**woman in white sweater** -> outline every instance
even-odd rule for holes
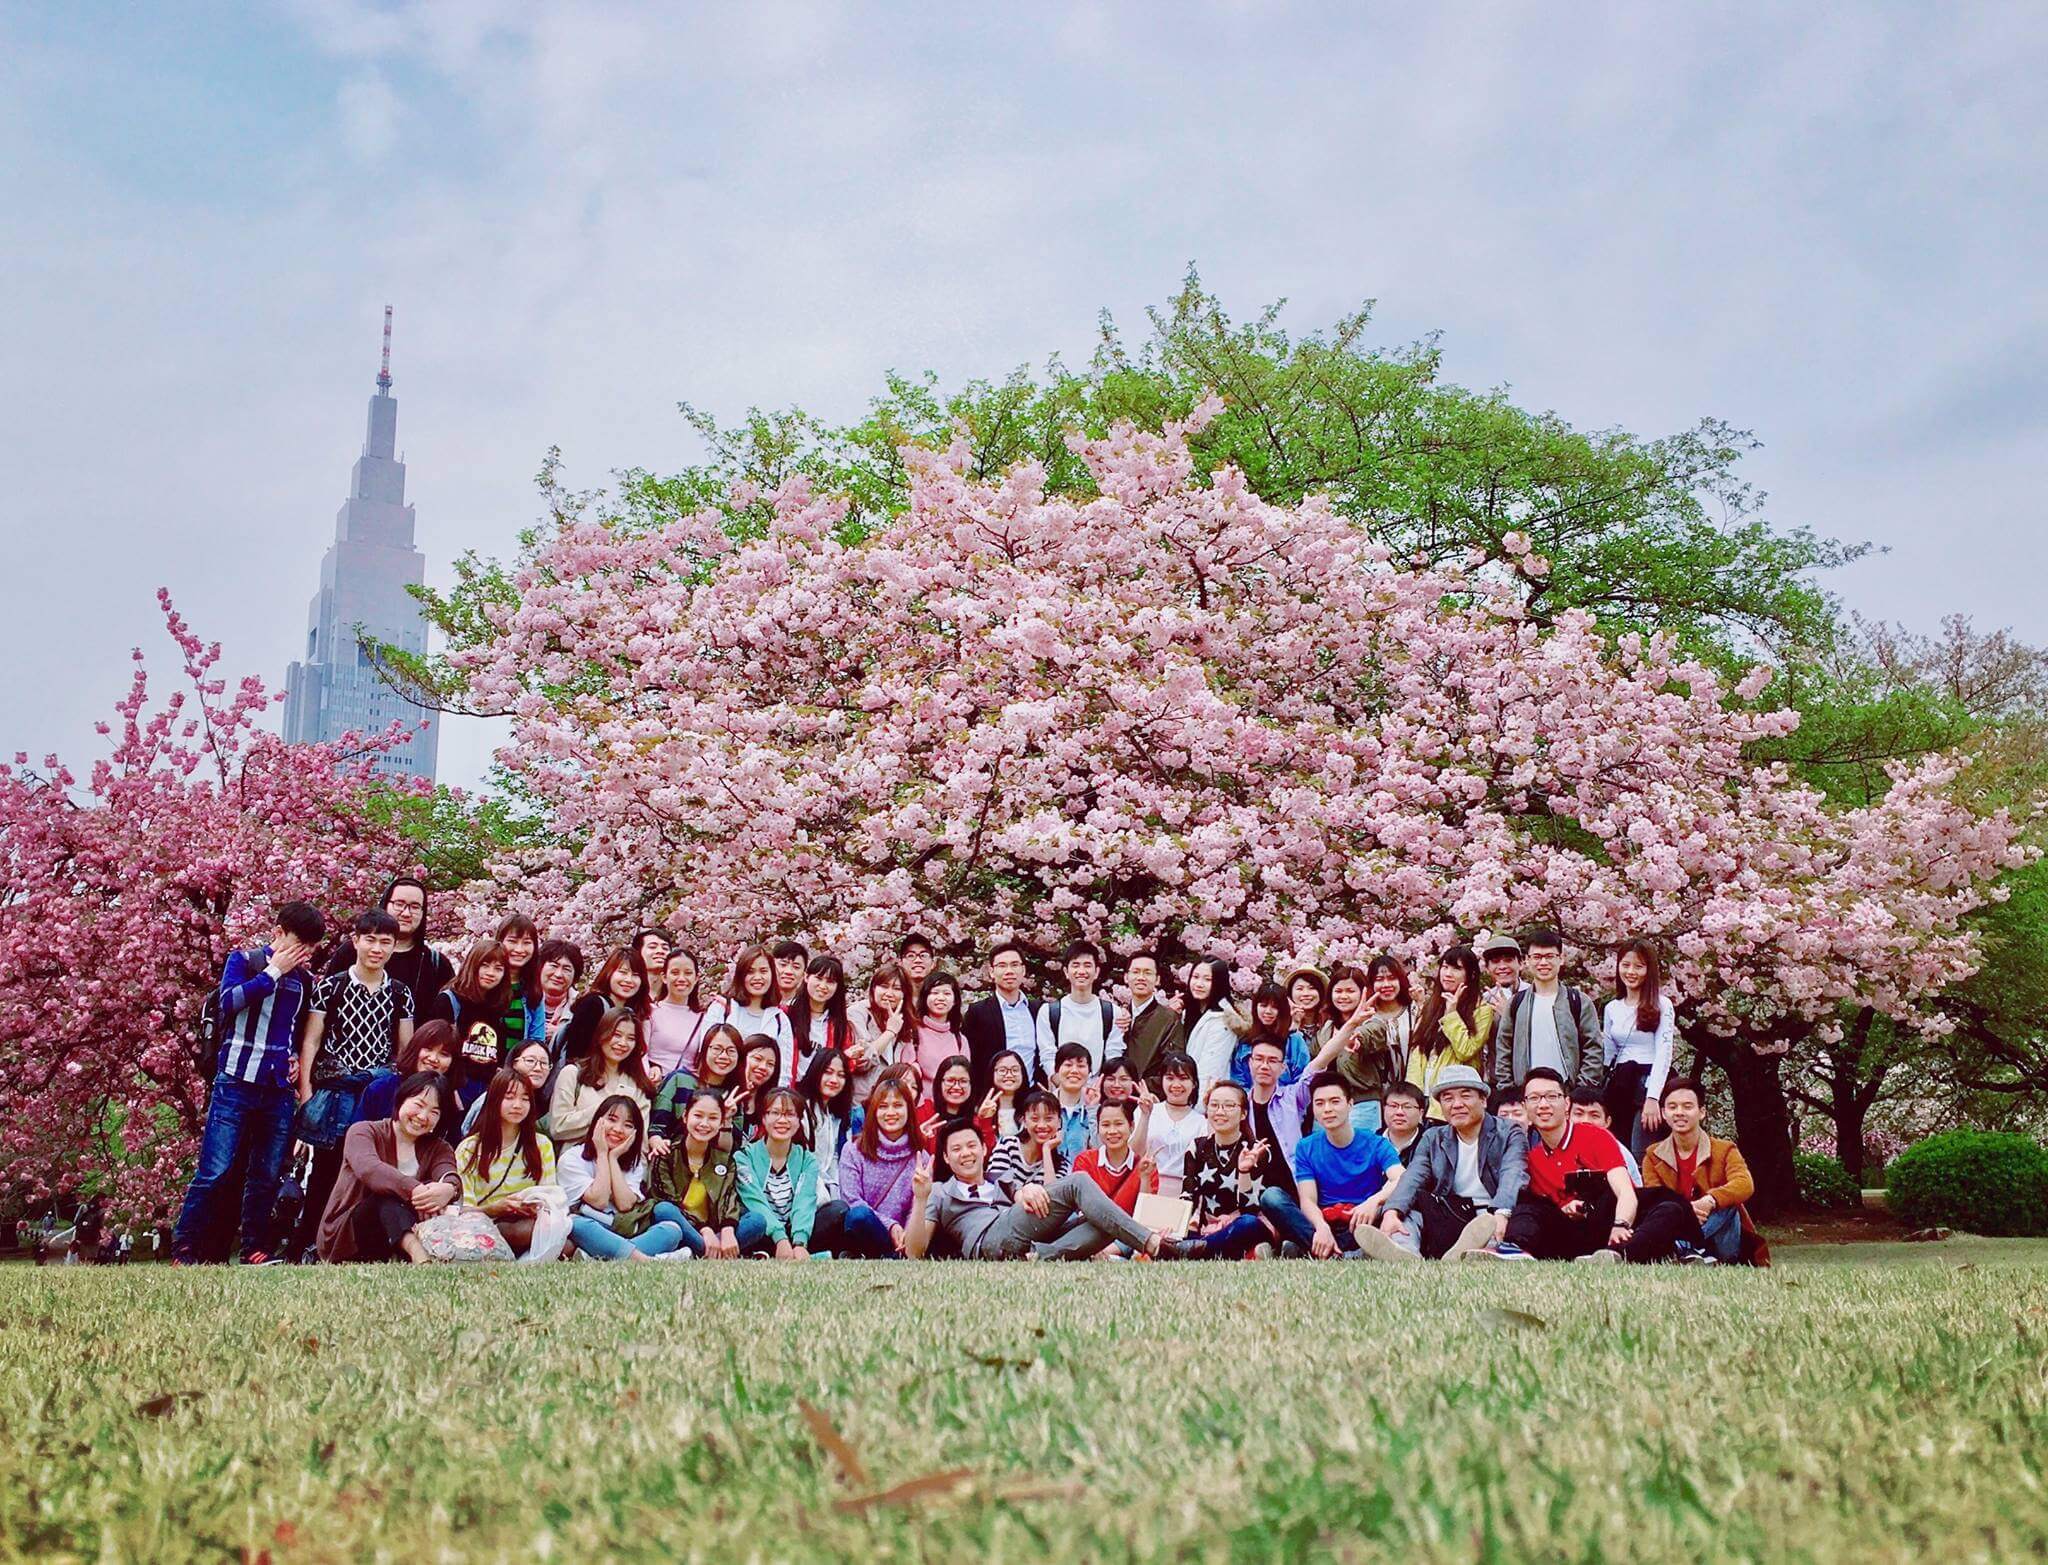
[[[1602,1094],[1614,1135],[1628,1145],[1638,1160],[1663,1126],[1661,1096],[1671,1070],[1675,1037],[1675,1006],[1661,991],[1661,963],[1654,943],[1634,939],[1622,947],[1615,964],[1616,995],[1603,1010],[1603,1048],[1606,1072]]]
[[[1186,987],[1187,1053],[1194,1062],[1198,1076],[1199,1093],[1205,1095],[1212,1082],[1227,1078],[1236,1045],[1249,1028],[1249,1020],[1232,1001],[1230,965],[1221,958],[1198,960],[1189,971]]]

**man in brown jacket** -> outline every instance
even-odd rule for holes
[[[1749,1219],[1745,1203],[1754,1192],[1754,1181],[1736,1143],[1712,1137],[1702,1129],[1703,1101],[1696,1082],[1674,1078],[1664,1089],[1661,1101],[1670,1135],[1647,1148],[1641,1164],[1643,1189],[1667,1191],[1690,1206],[1702,1232],[1700,1248],[1717,1261],[1769,1266],[1769,1249]]]

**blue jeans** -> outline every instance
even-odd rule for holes
[[[1740,1207],[1731,1207],[1718,1210],[1701,1225],[1707,1251],[1726,1264],[1740,1260],[1742,1235]]]
[[[1228,1225],[1212,1233],[1190,1235],[1205,1238],[1210,1256],[1221,1259],[1241,1259],[1260,1243],[1269,1241],[1270,1235],[1265,1223],[1256,1212],[1243,1212],[1234,1217]]]
[[[1290,1240],[1301,1246],[1305,1253],[1309,1252],[1315,1235],[1314,1221],[1305,1213],[1290,1193],[1270,1188],[1262,1193],[1258,1205],[1259,1212],[1284,1242]],[[1341,1251],[1355,1250],[1358,1245],[1348,1225],[1332,1225],[1332,1233]]]
[[[680,1245],[701,1259],[707,1248],[704,1234],[681,1210],[674,1202],[660,1201],[654,1204],[653,1213],[656,1224],[673,1223],[680,1233]]]
[[[842,1221],[841,1232],[835,1254],[847,1258],[890,1259],[897,1254],[887,1223],[866,1204],[857,1202],[849,1205]]]
[[[271,1224],[285,1159],[291,1146],[296,1102],[292,1089],[261,1086],[222,1075],[213,1081],[196,1169],[181,1210],[172,1244],[172,1258],[190,1261],[215,1257],[214,1237],[236,1194],[231,1183],[238,1164],[247,1163],[240,1193],[240,1251],[243,1256],[269,1248]]]
[[[773,1255],[774,1245],[768,1238],[768,1221],[759,1214],[750,1211],[743,1213],[736,1227],[736,1237],[741,1256]]]
[[[572,1237],[578,1249],[604,1260],[624,1260],[633,1252],[651,1256],[666,1254],[676,1250],[683,1242],[681,1231],[671,1222],[657,1220],[644,1232],[631,1240],[621,1237],[609,1227],[589,1216],[577,1215],[572,1219]]]
[[[1354,1131],[1375,1134],[1382,1134],[1382,1108],[1379,1100],[1367,1099],[1354,1104],[1351,1114],[1351,1123]]]

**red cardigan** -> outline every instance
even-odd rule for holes
[[[1073,1165],[1073,1172],[1087,1176],[1126,1213],[1132,1213],[1141,1188],[1138,1160],[1134,1157],[1129,1167],[1120,1174],[1112,1172],[1103,1162],[1103,1150],[1099,1147],[1090,1147],[1079,1154]]]

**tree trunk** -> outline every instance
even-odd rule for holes
[[[1775,1216],[1798,1201],[1789,1107],[1781,1078],[1782,1054],[1760,1055],[1743,1039],[1727,1051],[1725,1062],[1733,1104],[1736,1138],[1757,1187],[1749,1205],[1753,1218]]]
[[[1836,1054],[1835,1067],[1830,1073],[1831,1101],[1830,1117],[1834,1125],[1837,1158],[1860,1187],[1865,1177],[1864,1129],[1870,1100],[1865,1095],[1863,1078],[1875,1013],[1870,1007],[1861,1008]]]

